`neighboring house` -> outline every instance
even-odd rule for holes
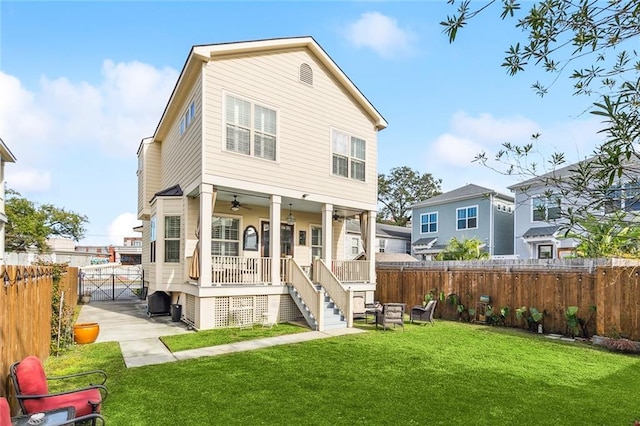
[[[5,163],[9,162],[11,163],[15,163],[16,159],[4,142],[0,138],[0,183],[1,187],[0,192],[0,261],[5,261],[5,228],[8,220],[5,210],[5,190],[6,186],[5,175]]]
[[[411,254],[411,228],[380,223],[376,223],[376,237],[374,247],[374,251],[376,254],[376,261],[379,261],[379,254],[384,253],[394,253]],[[364,251],[362,241],[360,223],[358,219],[348,219],[346,222],[346,230],[344,248],[345,246],[345,259],[354,259]]]
[[[149,297],[159,291],[170,294],[172,303],[182,304],[183,320],[200,330],[263,322],[274,323],[304,317],[311,327],[319,330],[352,325],[352,291],[364,292],[371,302],[375,288],[375,262],[344,260],[345,221],[333,217],[359,217],[367,223],[375,225],[377,205],[377,135],[388,123],[312,37],[301,37],[193,46],[153,136],[142,140],[138,152],[138,219],[142,220],[143,266]],[[323,303],[326,291],[341,312],[337,315]],[[365,232],[370,242],[375,240],[375,226],[369,226]],[[368,243],[365,252],[373,254],[373,243]]]
[[[422,260],[433,260],[437,254],[444,250],[451,239],[464,240],[474,238],[478,239],[484,243],[483,249],[492,256],[513,255],[513,224],[514,200],[512,196],[502,194],[490,189],[472,184],[464,186],[417,203],[412,206],[412,238],[413,256]]]
[[[509,187],[515,194],[516,211],[515,216],[515,228],[514,241],[515,253],[519,258],[528,259],[556,259],[575,255],[575,251],[579,243],[576,239],[563,237],[567,228],[562,226],[565,220],[561,215],[561,208],[569,203],[562,195],[558,185],[569,176],[579,163],[574,163],[537,177],[520,182]],[[611,192],[614,197],[609,207],[613,210],[621,209],[630,212],[636,212],[640,210],[640,204],[638,198],[637,182],[633,182],[632,188],[628,186],[629,182],[614,185]],[[603,210],[593,214],[606,214]]]

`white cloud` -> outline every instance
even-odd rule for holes
[[[122,245],[124,237],[136,236],[136,233],[132,229],[142,224],[137,218],[135,214],[131,213],[122,213],[112,221],[108,228],[109,242],[114,245]]]
[[[440,163],[444,162],[449,165],[460,167],[468,167],[476,155],[481,151],[482,147],[478,144],[469,139],[449,134],[443,134],[433,143],[432,150],[432,155],[435,155],[434,160]]]
[[[458,111],[452,117],[450,123],[450,130],[453,134],[464,137],[470,138],[483,143],[500,144],[507,141],[511,142],[528,141],[531,135],[540,131],[540,126],[535,122],[524,117],[520,116],[496,118],[487,113],[480,114],[476,117],[471,117],[462,111]]]
[[[358,48],[363,47],[369,48],[373,50],[383,57],[388,58],[403,54],[411,53],[413,49],[411,45],[415,37],[411,31],[399,27],[396,19],[384,15],[378,12],[367,12],[362,14],[358,20],[348,25],[345,34],[348,41]]]
[[[134,156],[140,141],[143,137],[152,135],[179,74],[171,68],[160,69],[138,62],[118,63],[106,59],[101,69],[102,80],[95,85],[82,81],[71,81],[64,77],[52,79],[45,76],[41,77],[38,87],[32,90],[25,88],[17,78],[0,72],[0,134],[21,161],[47,158],[47,153],[62,147],[93,147],[112,156]]]
[[[9,164],[5,166],[6,176],[6,181],[7,187],[22,193],[23,192],[47,192],[51,187],[51,175],[49,171],[43,171],[31,169],[22,169],[16,168],[14,164]]]

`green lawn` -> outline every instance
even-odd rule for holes
[[[109,374],[108,386],[110,394],[102,409],[109,425],[210,425],[218,424],[317,425],[439,424],[444,425],[632,425],[635,419],[640,419],[640,357],[611,353],[585,345],[567,343],[513,330],[442,321],[433,326],[406,325],[404,332],[399,329],[358,334],[227,355],[130,369],[125,369],[117,343],[84,345],[59,358],[51,357],[46,364],[47,372],[53,375],[94,368],[104,368]]]
[[[262,338],[310,331],[309,328],[287,323],[283,323],[270,328],[263,327],[260,325],[255,325],[250,328],[231,328],[215,330],[209,330],[186,334],[166,336],[160,338],[165,345],[173,352],[232,343]]]

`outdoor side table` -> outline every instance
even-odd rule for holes
[[[75,416],[75,410],[72,406],[59,409],[53,410],[43,412],[44,416],[43,421],[37,424],[40,426],[53,425],[63,423],[74,418]],[[12,426],[31,426],[31,423],[29,423],[29,419],[31,418],[32,414],[19,416],[12,418]]]

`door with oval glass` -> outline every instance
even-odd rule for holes
[[[294,225],[289,225],[283,222],[280,226],[280,253],[282,257],[289,256],[293,256],[293,251],[294,243],[293,239],[294,233]],[[261,257],[270,257],[270,223],[264,220],[261,224]]]

